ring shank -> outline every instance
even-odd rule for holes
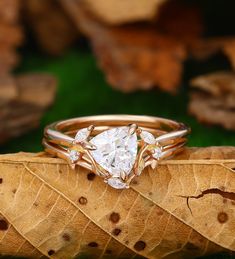
[[[122,126],[126,126],[130,124],[136,124],[140,127],[154,133],[155,136],[162,135],[168,132],[174,132],[178,131],[185,132],[185,134],[189,133],[190,129],[188,127],[181,123],[171,120],[157,117],[136,115],[102,115],[98,116],[91,116],[75,118],[67,120],[56,122],[48,126],[45,130],[45,134],[46,136],[49,130],[53,130],[69,135],[75,135],[76,131],[82,128],[88,127],[93,124],[97,131],[102,131],[108,129],[112,127]]]
[[[99,116],[90,116],[71,119],[59,122],[56,125],[57,130],[62,131],[67,131],[73,129],[77,129],[87,127],[92,124],[96,127],[102,126],[115,127],[120,126],[124,126],[130,124],[136,124],[141,127],[145,127],[151,129],[157,129],[166,131],[179,130],[183,125],[172,120],[156,117],[149,116],[133,115],[101,115]]]

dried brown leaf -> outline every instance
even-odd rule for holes
[[[24,14],[25,18],[29,25],[39,45],[42,49],[50,54],[54,55],[58,55],[63,53],[67,48],[71,46],[78,37],[78,33],[74,25],[69,18],[62,8],[57,0],[24,0]]]
[[[52,76],[44,74],[23,74],[25,75],[20,75],[14,78],[14,77],[7,75],[0,78],[0,142],[4,142],[10,138],[18,136],[36,127],[37,127],[44,112],[53,101],[55,96],[56,87],[57,83],[55,78]]]
[[[0,156],[0,192],[1,196],[0,211],[1,215],[0,224],[0,254],[6,254],[19,255],[37,258],[43,255],[59,259],[85,255],[91,258],[188,258],[219,252],[235,251],[234,231],[235,189],[235,147],[212,147],[210,148],[189,148],[173,160],[164,161],[154,170],[147,168],[139,178],[132,184],[130,189],[122,190],[116,190],[103,183],[102,179],[90,172],[81,168],[73,170],[62,160],[48,157],[44,155],[28,154],[23,153]]]
[[[228,58],[230,61],[233,68],[234,70],[235,68],[235,39],[234,39],[226,43],[225,44],[223,50],[225,54]]]
[[[223,53],[227,58],[230,62],[233,69],[235,69],[235,38],[233,37],[220,37],[216,38],[200,39],[195,41],[190,44],[190,49],[193,56],[195,58],[199,60],[204,60],[218,53]]]
[[[16,98],[17,94],[17,88],[15,86],[14,78],[10,76],[3,76],[5,77],[0,77],[0,107],[10,101]]]
[[[103,21],[110,24],[122,24],[128,22],[140,21],[145,20],[149,20],[153,18],[158,12],[159,8],[166,0],[147,0],[149,1],[142,0],[136,1],[134,0],[124,1],[108,0],[110,1],[102,0],[83,0],[84,4],[86,4],[90,11],[97,16]]]
[[[11,70],[17,65],[19,57],[16,52],[17,47],[22,44],[23,39],[23,35],[22,28],[19,23],[18,18],[20,10],[20,0],[0,0],[0,75],[8,73]]]
[[[209,124],[215,124],[220,125],[226,128],[235,130],[235,73],[231,72],[216,72],[214,73],[197,77],[190,82],[194,89],[193,89],[189,106],[189,112],[195,116],[201,122]]]
[[[22,42],[23,40],[22,29],[20,26],[14,25],[0,24],[0,46],[14,47],[19,46]]]
[[[15,49],[11,48],[1,48],[0,46],[0,77],[1,75],[5,75],[11,71],[19,62],[19,56],[16,52]]]
[[[0,0],[0,23],[3,23],[12,24],[17,22],[19,17],[19,12],[20,4],[21,0]]]
[[[77,25],[88,37],[91,41],[100,66],[105,73],[108,81],[111,85],[125,92],[129,92],[138,89],[148,89],[157,86],[163,90],[170,92],[175,92],[180,81],[183,68],[182,65],[187,56],[187,45],[199,37],[202,31],[202,23],[197,9],[191,7],[183,6],[178,3],[170,1],[168,5],[162,7],[156,24],[137,24],[122,26],[107,26],[99,21],[87,11],[80,1],[74,0],[69,1],[61,0],[68,12],[74,20]],[[185,18],[189,23],[185,23]],[[170,15],[171,19],[168,19]]]

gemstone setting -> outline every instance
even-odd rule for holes
[[[159,160],[161,158],[162,154],[162,149],[160,147],[156,147],[153,151],[154,151],[153,156],[152,154],[153,158],[155,158],[157,160]]]
[[[73,164],[74,163],[80,158],[80,153],[76,150],[72,149],[68,151],[69,155],[69,158]]]
[[[90,143],[96,147],[96,150],[90,151],[92,156],[97,163],[108,172],[111,176],[107,182],[115,188],[118,188],[118,186],[122,186],[122,188],[125,188],[125,183],[122,184],[121,177],[124,172],[127,177],[131,172],[136,161],[137,153],[137,149],[138,145],[136,132],[130,134],[128,126],[123,126],[107,130],[97,135],[90,140]],[[120,178],[118,182],[116,178]]]

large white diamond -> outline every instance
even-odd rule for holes
[[[96,162],[106,170],[114,177],[120,177],[122,171],[127,175],[131,172],[136,159],[137,151],[137,137],[136,133],[132,134],[128,134],[129,128],[125,126],[123,127],[119,127],[108,130],[101,133],[91,139],[90,142],[95,145],[97,149],[91,152],[92,155]]]

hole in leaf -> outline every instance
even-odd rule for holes
[[[79,203],[83,205],[87,204],[87,199],[85,197],[81,196],[79,199]]]
[[[49,250],[48,253],[49,256],[53,255],[55,252],[54,250]]]
[[[147,244],[143,241],[137,241],[134,246],[134,249],[138,251],[141,251],[145,249],[146,245]]]
[[[120,217],[119,213],[114,212],[112,213],[111,214],[109,218],[111,222],[112,220],[113,223],[117,223],[120,219]]]
[[[90,242],[88,245],[88,246],[93,247],[98,247],[98,244],[95,242]]]
[[[88,172],[87,178],[89,181],[93,181],[96,176],[95,173],[91,172],[89,174]]]
[[[8,228],[8,222],[4,219],[0,219],[0,231],[6,231]]]
[[[121,233],[121,229],[117,228],[115,228],[114,230],[113,228],[113,232],[112,230],[113,235],[117,236]]]

